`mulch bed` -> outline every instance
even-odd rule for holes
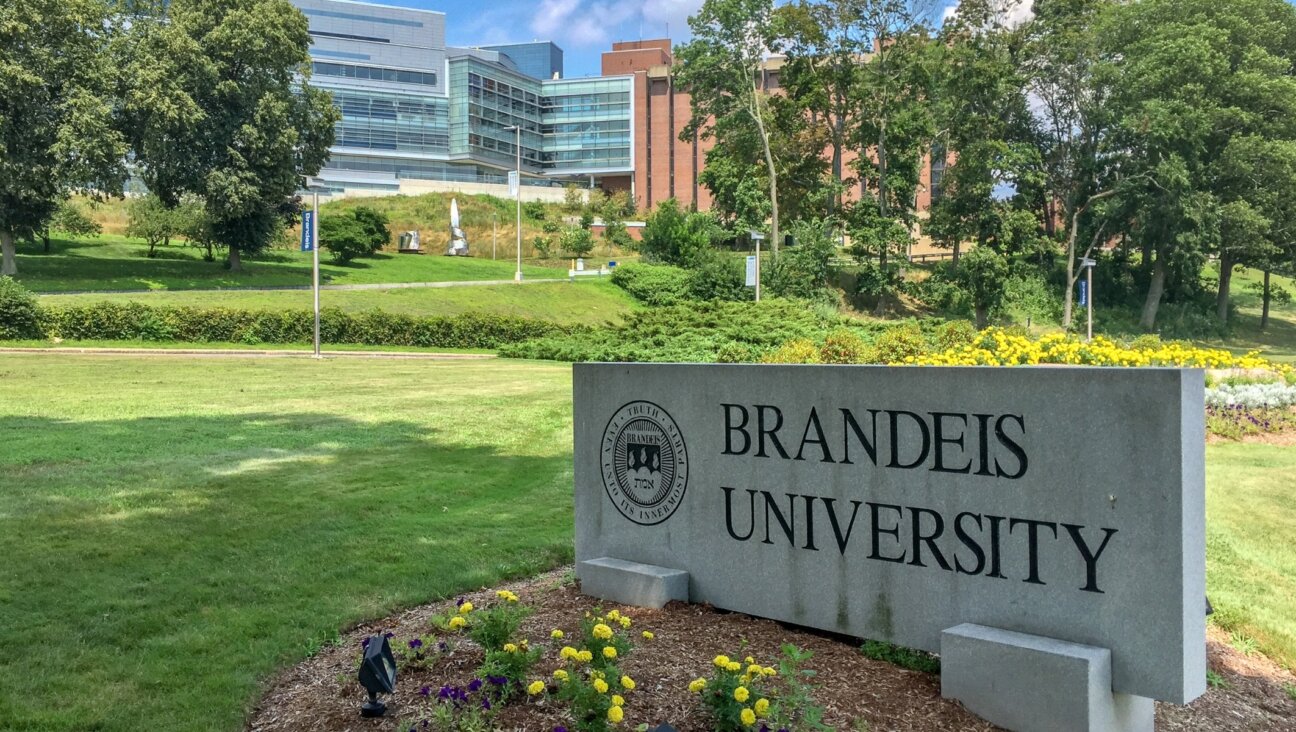
[[[825,723],[840,730],[968,731],[998,729],[969,713],[958,703],[940,698],[939,677],[868,659],[851,640],[702,606],[675,603],[656,611],[603,604],[604,612],[616,608],[633,617],[635,648],[621,668],[637,681],[637,690],[627,695],[625,730],[667,721],[683,732],[707,732],[707,725],[698,712],[698,697],[686,691],[689,680],[709,675],[711,660],[717,654],[751,656],[768,665],[777,665],[780,645],[788,642],[814,652],[806,667],[818,670],[816,700],[826,709]],[[420,607],[352,630],[340,642],[273,679],[246,726],[251,732],[404,730],[425,717],[441,685],[466,685],[482,659],[481,651],[465,639],[430,668],[400,673],[396,694],[383,697],[389,706],[386,718],[362,720],[357,711],[367,696],[355,681],[361,640],[376,633],[393,632],[393,649],[417,636],[434,647],[438,635],[429,618],[452,609],[449,601]],[[1229,647],[1223,635],[1212,629],[1209,644],[1210,666],[1225,682],[1185,708],[1158,704],[1157,730],[1296,730],[1296,702],[1283,685],[1296,685],[1296,676],[1259,656],[1245,656]],[[600,603],[579,593],[568,568],[502,586],[519,594],[535,611],[521,629],[533,644],[547,644],[552,628],[575,632],[584,613]],[[562,703],[525,699],[504,706],[495,718],[496,729],[549,732],[559,725],[570,725]],[[464,596],[480,607],[493,600],[495,587]],[[551,653],[536,667],[536,677],[546,677],[558,664]],[[643,629],[655,633],[651,642],[638,636]],[[419,693],[424,686],[433,691],[430,700]]]

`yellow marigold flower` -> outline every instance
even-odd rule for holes
[[[545,690],[545,686],[544,682],[537,680],[528,685],[527,689],[527,693],[534,696],[539,694]]]
[[[508,590],[501,590],[496,592],[496,596],[509,602],[518,602],[519,599],[517,595]]]
[[[554,629],[551,633],[551,639],[562,639],[564,636],[564,632],[559,629]]]
[[[702,678],[698,678],[690,683],[688,688],[691,693],[699,693],[706,688],[706,680]]]
[[[559,653],[561,659],[575,659],[578,655],[578,651],[574,648],[570,646],[564,646]]]
[[[611,702],[613,706],[622,706],[626,703],[622,696],[614,694],[611,698]]]
[[[762,698],[756,701],[754,705],[754,710],[758,716],[763,717],[768,713],[770,703],[768,699]]]
[[[558,669],[554,671],[553,676],[560,681],[565,682],[569,680],[569,675],[567,671],[563,669]]]
[[[777,675],[777,671],[771,667],[765,667],[762,671],[762,675],[771,677]]]
[[[591,652],[587,650],[581,650],[577,655],[576,659],[580,662],[585,663],[589,663],[593,660],[593,656]]]
[[[656,636],[650,631],[646,630],[642,632],[642,637],[646,640],[653,640]]]
[[[621,686],[627,690],[634,690],[636,685],[633,679],[627,675],[623,675],[620,679]]]
[[[741,670],[741,664],[734,661],[732,661],[727,664],[725,668],[727,671],[734,672]]]
[[[451,629],[457,630],[463,628],[466,624],[466,620],[461,616],[454,616],[449,620],[448,625]]]
[[[466,602],[459,606],[458,611],[461,614],[466,614],[472,611],[474,607],[471,602]]]
[[[614,609],[614,610],[610,611],[606,616],[608,620],[617,621],[620,617],[619,611]]]
[[[743,724],[747,726],[751,726],[755,724],[756,720],[756,715],[751,708],[744,708],[740,714],[740,719]]]
[[[617,656],[617,651],[615,647],[611,646],[607,646],[603,648],[602,654],[605,658],[610,659],[615,659]]]
[[[730,662],[729,658],[724,655],[718,655],[713,661],[714,665],[719,668],[725,668]]]
[[[593,686],[597,692],[601,694],[606,693],[609,689],[609,687],[605,680],[601,678],[595,678],[593,681]]]
[[[624,710],[619,706],[613,706],[608,709],[607,716],[608,720],[613,724],[619,724],[624,718]]]
[[[631,618],[627,616],[623,616],[619,619],[619,623],[623,629],[629,629],[632,623]]]
[[[513,643],[507,643],[503,646],[503,650],[508,653],[516,653],[518,650],[518,646]]]
[[[594,626],[591,633],[597,638],[603,640],[608,640],[613,636],[613,632],[611,628],[605,624],[599,623]]]
[[[754,664],[754,659],[752,656],[748,656],[744,659],[744,663],[749,664]]]
[[[762,667],[753,663],[747,667],[746,673],[751,676],[760,676],[764,673]]]
[[[744,703],[748,700],[750,693],[746,687],[742,686],[738,686],[733,693],[734,699],[740,703]]]

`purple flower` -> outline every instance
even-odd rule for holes
[[[424,697],[429,697],[431,692],[430,691],[430,687],[424,686],[419,689],[419,694]]]
[[[387,632],[382,636],[386,639],[390,639],[393,638],[395,634],[392,632]]]
[[[414,638],[407,643],[411,649],[420,649],[423,645],[423,641],[418,638]]]
[[[366,637],[361,641],[361,645],[363,649],[367,649],[368,646],[370,642],[370,638]]]
[[[467,686],[468,692],[473,693],[477,692],[481,688],[483,684],[482,680],[474,678]]]
[[[489,698],[483,696],[481,700],[481,706],[483,710],[488,711],[491,709],[491,704]]]
[[[440,641],[438,644],[438,650],[445,653],[448,649],[448,644],[444,641]]]
[[[464,597],[461,596],[456,598],[455,603],[455,607],[457,608],[463,605],[466,600]]]
[[[553,732],[568,732],[567,728],[564,728],[566,727],[560,725],[554,728]]]
[[[502,686],[506,684],[508,680],[507,677],[502,676],[498,676],[488,675],[486,680],[490,683],[498,686]]]
[[[453,687],[447,685],[443,685],[440,689],[438,693],[438,698],[442,700],[446,700],[452,698],[453,694]]]

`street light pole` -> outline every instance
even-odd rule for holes
[[[1093,271],[1096,264],[1096,260],[1087,257],[1081,259],[1081,265],[1086,271],[1085,294],[1085,304],[1087,307],[1087,335],[1086,342],[1091,342],[1093,333],[1093,304],[1094,300],[1093,283]]]
[[[492,248],[492,261],[496,259],[497,242],[498,234],[498,214],[496,211],[493,215],[493,225]]]
[[[521,282],[523,278],[521,263],[521,247],[522,241],[521,218],[521,133],[522,129],[520,124],[505,129],[505,131],[515,131],[516,135],[515,141],[516,161],[516,217],[517,239],[517,268],[515,274],[515,282]]]

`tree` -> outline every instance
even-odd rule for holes
[[[42,228],[71,190],[82,189],[102,193],[119,193],[125,176],[126,145],[116,129],[111,100],[112,69],[106,50],[115,31],[104,0],[6,0],[0,4],[0,276],[17,274],[15,237],[29,237]]]
[[[599,204],[598,214],[604,226],[603,239],[608,245],[623,248],[631,246],[633,242],[626,225],[625,219],[628,196],[624,192],[603,196]]]
[[[641,254],[646,261],[685,267],[692,267],[700,254],[709,250],[720,232],[718,226],[710,215],[703,213],[682,211],[674,199],[668,199],[659,205],[653,215],[647,218],[638,247]]]
[[[351,215],[358,221],[368,237],[370,244],[370,251],[365,254],[377,253],[390,244],[392,236],[389,227],[389,221],[387,216],[374,208],[365,206],[360,206],[352,210]]]
[[[391,236],[386,215],[370,207],[361,206],[342,213],[321,216],[320,233],[321,246],[330,250],[338,263],[346,264],[359,257],[373,255],[390,243]]]
[[[1112,6],[1112,0],[1037,0],[1033,6],[1034,17],[1023,29],[1025,44],[1021,52],[1020,71],[1037,108],[1038,134],[1035,139],[1041,166],[1039,175],[1043,183],[1035,190],[1046,230],[1052,234],[1059,219],[1065,230],[1066,273],[1062,325],[1070,328],[1073,315],[1073,288],[1080,271],[1077,267],[1078,243],[1087,231],[1100,238],[1103,225],[1094,215],[1093,205],[1114,195],[1112,177],[1117,166],[1105,144],[1110,123],[1104,89],[1094,73],[1101,53],[1095,27],[1099,15]]]
[[[933,91],[938,143],[931,154],[948,158],[924,229],[934,240],[953,249],[954,266],[958,265],[961,243],[971,241],[1006,252],[1005,239],[1018,239],[1022,221],[1039,225],[1038,215],[1016,209],[1014,201],[1005,201],[1000,191],[1038,185],[1039,156],[1033,144],[1034,124],[1015,57],[1019,50],[1019,35],[1009,27],[1008,11],[1013,4],[1004,0],[963,0],[941,29],[937,70]]]
[[[589,229],[579,226],[569,227],[563,232],[561,243],[563,250],[573,257],[581,257],[588,256],[593,249],[594,245],[593,235]]]
[[[156,256],[156,247],[181,233],[184,227],[182,219],[183,214],[181,209],[168,207],[155,193],[134,198],[129,202],[127,209],[128,226],[126,231],[127,236],[144,239],[148,247],[148,258]]]
[[[70,200],[65,200],[60,203],[51,217],[42,228],[41,235],[43,242],[43,251],[48,254],[51,250],[51,231],[57,231],[73,237],[97,236],[102,233],[102,226],[96,221],[87,216],[81,208]]]
[[[127,93],[126,116],[131,119],[137,159],[146,181],[152,181],[165,201],[189,190],[203,199],[210,238],[228,250],[230,269],[240,271],[242,254],[255,254],[273,242],[291,211],[290,203],[304,176],[316,175],[326,159],[339,115],[328,94],[309,85],[308,25],[305,16],[286,0],[174,0],[165,6],[163,21],[140,24],[132,50],[137,59],[130,69],[135,78]],[[163,76],[165,80],[152,92],[147,87]]]
[[[349,213],[321,216],[319,224],[320,246],[327,249],[332,253],[334,261],[340,264],[347,264],[356,258],[368,255],[374,251],[372,234],[361,220]]]
[[[1245,259],[1266,259],[1272,218],[1283,218],[1282,207],[1269,202],[1251,179],[1278,176],[1272,185],[1284,186],[1281,141],[1296,140],[1296,80],[1289,71],[1296,54],[1296,9],[1281,0],[1237,0],[1225,4],[1203,0],[1149,0],[1115,7],[1094,34],[1103,39],[1106,61],[1098,68],[1110,88],[1114,139],[1127,159],[1124,165],[1144,178],[1138,185],[1125,186],[1121,201],[1133,214],[1134,230],[1152,267],[1140,325],[1153,329],[1159,304],[1167,293],[1189,296],[1198,289],[1200,268],[1207,254],[1218,252],[1222,259],[1218,316],[1226,320],[1229,283],[1234,265]]]
[[[965,255],[957,273],[957,280],[962,288],[969,293],[974,307],[977,329],[983,329],[987,327],[989,315],[1000,307],[1009,273],[1007,258],[988,247],[977,247]]]
[[[724,134],[745,127],[744,120],[752,122],[765,161],[774,257],[778,256],[779,226],[778,172],[771,145],[771,123],[770,97],[763,88],[765,54],[777,50],[772,0],[706,0],[696,14],[688,19],[693,39],[677,49],[678,83],[691,94],[692,116],[680,138],[687,140],[700,133],[704,138],[715,137],[721,145],[725,144]]]

